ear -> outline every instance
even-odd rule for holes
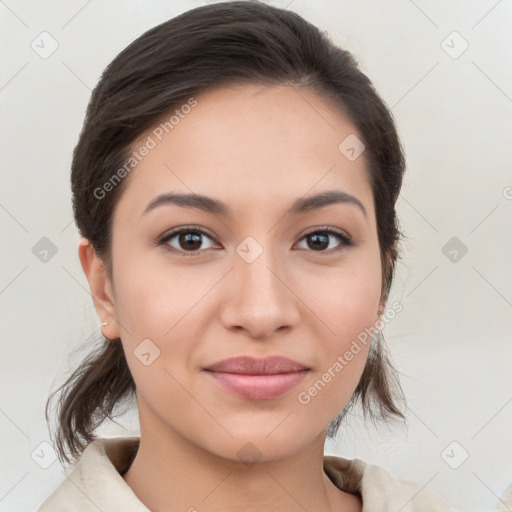
[[[375,325],[381,321],[383,316],[386,304],[387,299],[384,297],[382,297],[380,303],[379,301],[379,305],[374,324]]]
[[[120,337],[118,326],[116,319],[113,289],[105,267],[87,238],[82,237],[78,248],[79,258],[84,272],[88,281],[94,305],[101,323],[107,321],[109,325],[100,327],[105,338],[114,339]]]
[[[382,285],[381,290],[382,294],[381,298],[379,302],[379,305],[377,313],[377,320],[379,320],[382,316],[384,312],[388,297],[384,296],[383,293],[385,281],[384,278],[385,267],[382,270]],[[386,255],[387,265],[386,269],[387,268],[391,268],[392,262],[392,255],[390,251]]]

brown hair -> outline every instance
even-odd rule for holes
[[[387,301],[398,255],[397,245],[401,235],[395,209],[405,167],[405,159],[391,113],[351,54],[333,44],[326,34],[293,12],[250,0],[217,3],[190,10],[147,31],[120,52],[104,71],[92,94],[78,142],[73,154],[71,177],[74,218],[80,234],[88,239],[112,278],[111,243],[113,211],[129,181],[129,175],[99,200],[96,193],[128,159],[134,142],[164,114],[202,92],[212,88],[237,82],[266,85],[286,85],[310,89],[348,114],[366,148],[364,153],[373,192],[382,265],[382,297]],[[112,419],[114,407],[135,394],[135,383],[128,368],[120,339],[110,340],[102,337],[99,347],[89,354],[61,387],[51,394],[46,405],[46,419],[53,395],[61,390],[55,446],[60,459],[69,462],[77,458],[89,443],[95,439],[94,430],[107,418]],[[361,400],[366,419],[367,411],[373,419],[405,418],[394,402],[403,395],[396,373],[388,358],[382,337],[377,337],[372,342],[367,362],[358,386],[343,410],[330,424],[327,435],[334,436],[342,419],[357,400]]]

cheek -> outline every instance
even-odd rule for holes
[[[365,288],[345,286],[345,292],[341,293],[318,295],[316,303],[329,323],[330,335],[323,335],[318,337],[317,356],[315,371],[297,391],[296,398],[299,408],[307,417],[314,418],[320,424],[326,426],[344,407],[357,387],[366,364],[371,340],[372,327],[375,322],[380,288],[371,287]]]
[[[165,265],[165,260],[148,265],[133,255],[118,264],[116,268],[116,312],[119,323],[120,333],[129,367],[137,386],[143,389],[163,389],[162,385],[167,388],[175,383],[166,370],[182,382],[193,364],[192,357],[204,337],[205,326],[214,320],[213,309],[205,309],[208,293],[219,277],[205,266],[201,270],[199,266],[194,270]]]
[[[190,397],[183,388],[190,388],[188,380],[192,357],[201,338],[201,328],[205,319],[198,317],[202,310],[198,301],[207,290],[195,287],[186,273],[167,270],[153,266],[141,273],[133,264],[118,288],[119,300],[116,304],[116,310],[121,325],[121,336],[129,370],[136,384],[138,397],[143,397],[145,403],[150,404],[151,410],[165,422],[170,422],[170,411],[190,409]]]
[[[304,272],[305,278],[302,287],[303,293],[312,309],[327,328],[331,336],[328,337],[333,348],[342,348],[361,332],[374,325],[377,319],[381,292],[381,267],[378,247],[362,251],[355,252],[338,266],[329,269],[319,268],[309,272]]]
[[[304,283],[304,290],[308,290],[307,296],[318,319],[317,370],[301,388],[297,398],[314,416],[328,421],[338,413],[348,400],[357,386],[366,363],[373,329],[378,318],[378,312],[381,290],[381,269],[378,251],[369,251],[364,254],[361,252],[351,263],[333,270],[329,275],[317,272],[315,277],[310,275]]]
[[[146,256],[138,258],[134,255],[118,263],[116,279],[116,312],[120,322],[121,336],[129,340],[133,335],[164,340],[168,339],[185,325],[190,325],[188,313],[194,310],[200,298],[208,291],[207,286],[211,279],[203,278],[200,270],[186,269],[177,265],[166,265],[166,259],[161,257],[157,260],[152,260]]]

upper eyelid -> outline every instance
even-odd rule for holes
[[[188,226],[187,225],[183,226],[179,226],[168,231],[159,237],[159,241],[171,237],[173,237],[183,232],[193,232],[195,231],[207,236],[213,240],[216,240],[216,236],[212,235],[202,227],[192,225]]]

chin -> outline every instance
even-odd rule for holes
[[[221,434],[208,437],[203,447],[215,455],[234,461],[242,462],[249,467],[258,462],[270,462],[284,459],[294,456],[312,443],[323,432],[305,430],[305,425],[285,425],[286,419],[280,426],[278,420],[271,423],[278,427],[273,429],[268,427],[269,423],[264,424],[251,422],[245,424],[241,423],[235,428],[226,424],[226,429],[231,433],[233,437]],[[285,413],[280,420],[286,417]]]

